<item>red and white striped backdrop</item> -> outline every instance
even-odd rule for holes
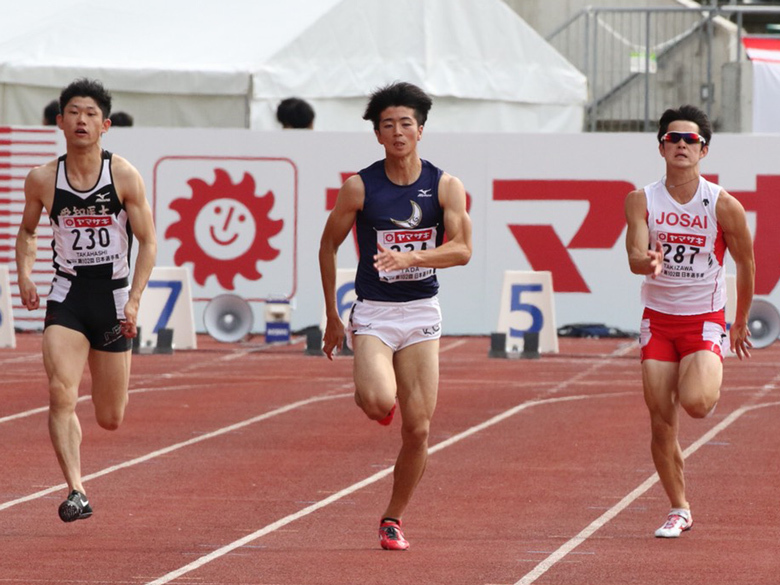
[[[33,329],[42,328],[45,304],[45,298],[48,293],[53,273],[51,244],[52,232],[48,218],[44,215],[38,228],[38,246],[37,259],[32,275],[41,296],[43,308],[33,312],[27,311],[22,305],[18,295],[17,274],[15,259],[15,240],[22,215],[24,200],[24,180],[30,170],[56,157],[58,152],[58,132],[56,128],[18,128],[0,127],[0,264],[8,265],[13,295],[13,316],[17,327],[24,329]]]

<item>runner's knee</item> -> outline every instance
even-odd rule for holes
[[[718,399],[718,393],[712,397],[702,394],[692,397],[681,398],[681,405],[688,415],[694,418],[703,418],[707,416],[714,407]]]
[[[75,392],[59,379],[55,378],[49,381],[49,398],[50,410],[60,412],[65,411],[69,412],[75,410],[78,397],[77,392]]]
[[[96,419],[100,427],[106,430],[117,430],[123,421],[124,409],[120,410],[109,411],[96,411]]]
[[[402,440],[405,445],[420,446],[427,444],[430,426],[430,422],[426,420],[427,421],[413,422],[404,422],[402,429]]]
[[[95,404],[95,415],[98,425],[105,430],[117,430],[123,421],[125,409],[127,404],[127,397],[118,404]]]
[[[394,404],[394,400],[375,399],[371,400],[359,399],[356,396],[356,401],[368,417],[374,420],[380,420],[384,418],[388,415]]]
[[[354,395],[356,404],[362,409],[367,416],[373,420],[380,420],[386,417],[395,404],[395,396],[391,396],[382,394],[361,392],[357,389]]]

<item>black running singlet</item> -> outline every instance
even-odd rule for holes
[[[69,184],[66,171],[66,155],[61,156],[58,160],[54,197],[50,215],[54,238],[52,243],[54,267],[58,274],[67,277],[80,277],[117,280],[127,278],[130,271],[129,261],[132,244],[132,230],[124,207],[120,201],[115,188],[111,171],[112,153],[103,150],[100,175],[95,185],[87,191],[77,190]]]

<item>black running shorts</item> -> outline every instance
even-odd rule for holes
[[[120,321],[124,319],[124,307],[129,297],[129,288],[127,279],[115,280],[107,280],[80,278],[68,279],[58,274],[54,279],[47,303],[44,328],[57,325],[81,332],[88,339],[92,349],[109,352],[124,352],[132,349],[132,340],[123,335]]]

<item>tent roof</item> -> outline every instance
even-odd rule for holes
[[[255,0],[222,0],[218,2],[193,2],[189,0],[131,0],[25,0],[3,17],[9,25],[0,36],[0,82],[58,88],[81,76],[101,78],[111,90],[132,92],[217,95],[250,95],[256,99],[279,99],[292,95],[312,98],[361,97],[374,87],[401,79],[418,84],[433,95],[533,103],[584,104],[587,96],[585,77],[563,58],[501,0]]]
[[[583,104],[588,100],[586,78],[501,0],[343,0],[322,16],[317,23],[284,47],[270,60],[256,64],[253,82],[254,97],[283,97],[293,94],[314,98],[337,95],[347,97],[364,96],[369,89],[398,79],[415,83],[433,95],[472,99],[488,99],[530,103]]]
[[[129,2],[90,0],[54,1],[49,3],[50,15],[42,19],[39,12],[16,18],[21,24],[16,35],[0,42],[0,81],[41,86],[63,87],[78,76],[101,77],[112,90],[160,93],[248,94],[252,64],[266,60],[342,0],[222,0],[218,2],[193,2],[189,0],[133,0]],[[24,2],[18,2],[17,10],[25,12]],[[40,9],[48,2],[37,1]]]

